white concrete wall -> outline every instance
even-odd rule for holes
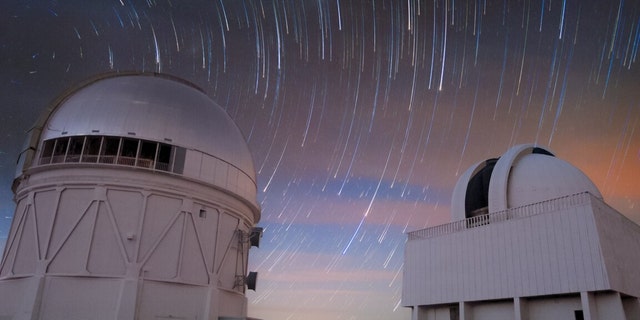
[[[575,295],[571,296],[563,296],[528,299],[527,303],[528,305],[528,314],[529,320],[538,320],[561,319],[573,320],[576,316],[574,314],[575,310],[582,310],[581,300],[579,295]]]
[[[403,306],[427,305],[467,301],[501,299],[573,292],[601,290],[609,287],[594,219],[588,201],[577,205],[541,208],[550,212],[480,226],[425,239],[408,241],[405,248],[405,261],[403,283]]]
[[[0,268],[0,301],[29,301],[31,308],[15,303],[0,303],[0,316],[14,316],[20,312],[35,312],[34,319],[132,319],[136,316],[141,319],[172,315],[192,319],[215,318],[219,315],[241,317],[246,315],[245,286],[236,284],[236,276],[245,274],[249,244],[241,241],[238,231],[247,234],[253,224],[253,213],[249,207],[234,197],[209,187],[168,175],[157,175],[141,170],[112,170],[109,175],[86,168],[81,170],[65,169],[40,172],[23,181],[17,195],[17,207]],[[212,291],[235,292],[234,299],[225,299],[227,314],[219,314],[218,294]]]
[[[36,319],[47,320],[72,319],[86,319],[107,320],[116,319],[120,295],[120,281],[116,279],[96,278],[54,277],[48,277],[45,281],[39,315]]]
[[[512,301],[491,301],[489,302],[472,304],[471,311],[473,320],[510,320],[514,319],[514,306]]]
[[[439,308],[430,309],[425,312],[425,317],[420,319],[421,320],[450,320],[450,307],[437,307]]]
[[[464,302],[459,303],[459,320],[509,320],[513,319],[524,320],[575,319],[575,311],[582,311],[585,320],[633,320],[640,319],[640,300],[634,297],[624,296],[612,291],[600,291],[596,292],[589,292],[520,298],[520,311],[518,315],[517,299]],[[415,306],[412,320],[450,319],[451,305]]]
[[[602,254],[606,267],[608,279],[612,289],[624,293],[640,298],[640,272],[637,271],[640,264],[640,227],[636,224],[599,200],[593,199],[593,204],[597,230],[602,249]]]
[[[189,286],[185,286],[180,284],[149,281],[145,281],[142,285],[138,310],[136,319],[182,319],[189,320],[206,319],[204,307],[207,303],[207,287]]]

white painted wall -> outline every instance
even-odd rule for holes
[[[560,319],[575,320],[574,310],[582,310],[580,295],[572,295],[574,296],[551,297],[547,297],[535,299],[528,299],[528,310],[529,320],[539,320]]]
[[[633,320],[640,319],[640,301],[636,298],[626,296],[622,297],[619,293],[609,291],[583,293],[591,306],[591,313],[584,309],[585,305],[579,293],[521,298],[521,311],[520,318],[516,314],[515,299],[496,301],[497,300],[467,302],[463,303],[465,310],[459,312],[459,320],[509,320],[513,319],[534,320],[564,319],[569,320],[575,319],[575,311],[582,311],[584,319],[595,320]],[[451,319],[451,305],[436,305],[434,306],[421,306],[417,308],[418,312],[414,314],[413,320]]]
[[[640,319],[640,273],[636,272],[640,261],[637,249],[640,245],[640,227],[595,197],[585,194],[554,200],[508,211],[501,216],[494,216],[471,228],[463,221],[426,230],[411,236],[405,248],[405,265],[403,283],[403,304],[407,306],[419,306],[434,317],[443,304],[459,303],[464,300],[466,320],[516,318],[513,297],[520,297],[521,319],[534,320],[559,319],[574,319],[576,310],[583,310],[585,319],[600,320],[621,320]],[[509,299],[508,302],[496,303],[495,299]]]
[[[492,223],[424,239],[408,241],[405,248],[405,265],[403,281],[403,306],[428,305],[466,301],[503,299],[574,292],[604,290],[610,287],[603,261],[597,229],[588,197],[584,197],[583,201],[556,204],[548,203],[531,208],[541,212],[529,216]]]
[[[472,320],[510,320],[514,319],[514,307],[512,301],[490,301],[476,304],[472,304],[471,310],[473,315],[472,316]]]
[[[640,227],[636,224],[601,201],[594,199],[593,204],[598,235],[602,246],[602,255],[606,265],[607,275],[612,289],[624,293],[640,298],[640,272],[637,271],[640,264]]]
[[[440,307],[432,309],[431,309],[426,312],[426,316],[423,320],[450,320],[450,308],[448,307]]]
[[[171,316],[187,319],[206,319],[220,316],[241,317],[246,315],[245,286],[236,284],[236,276],[246,274],[249,243],[239,241],[238,231],[248,233],[253,223],[253,211],[235,197],[197,182],[190,182],[171,175],[159,175],[140,170],[113,170],[106,174],[104,167],[97,171],[87,168],[77,170],[67,166],[37,173],[23,182],[17,194],[17,209],[7,243],[5,256],[0,266],[0,301],[13,301],[17,303],[0,303],[0,318],[35,312],[34,319],[148,319]]]

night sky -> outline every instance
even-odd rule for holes
[[[494,0],[378,0],[360,1],[338,0],[190,0],[0,1],[0,215],[0,238],[6,239],[14,208],[10,187],[17,157],[26,132],[44,108],[63,91],[98,73],[120,71],[145,71],[169,73],[195,83],[227,110],[246,136],[255,161],[265,234],[260,248],[251,251],[250,270],[259,272],[257,292],[249,292],[249,315],[266,319],[408,319],[411,313],[400,304],[405,232],[449,221],[450,194],[459,175],[473,163],[498,156],[517,143],[538,143],[584,171],[600,189],[607,203],[631,219],[640,222],[640,0],[544,0],[534,1]]]

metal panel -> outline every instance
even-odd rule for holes
[[[567,208],[559,202],[558,209],[521,218],[510,219],[424,239],[408,241],[405,254],[405,263],[403,305],[426,305],[464,301],[484,300],[608,289],[609,285],[606,277],[592,211],[589,205],[589,197],[584,197],[584,202]]]
[[[634,223],[627,218],[621,215],[601,201],[594,199],[594,210],[597,223],[597,230],[592,231],[598,234],[602,248],[602,256],[606,265],[607,275],[612,287],[616,290],[636,297],[640,297],[640,274],[637,270],[640,265],[640,226]]]

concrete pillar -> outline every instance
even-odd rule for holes
[[[529,320],[528,301],[519,297],[515,297],[513,302],[514,304],[514,312],[515,314],[514,319],[517,320]]]
[[[595,301],[594,292],[580,292],[581,299],[581,303],[583,312],[584,320],[598,320],[598,315]]]
[[[120,289],[117,308],[117,320],[131,320],[136,319],[137,304],[138,292],[138,283],[142,280],[134,279],[123,279],[120,285]]]
[[[471,304],[466,302],[459,302],[459,314],[460,320],[473,320],[473,313]]]
[[[417,306],[412,306],[411,316],[411,320],[419,320],[419,307]]]
[[[218,311],[219,307],[219,303],[218,290],[216,286],[210,286],[207,293],[207,301],[210,302],[205,305],[205,309],[204,313],[206,317],[205,319],[219,319]],[[210,278],[217,282],[217,279],[213,273],[210,273]]]
[[[436,310],[438,309],[430,308],[427,306],[413,306],[412,309],[412,315],[411,319],[414,320],[427,320],[436,319]]]

